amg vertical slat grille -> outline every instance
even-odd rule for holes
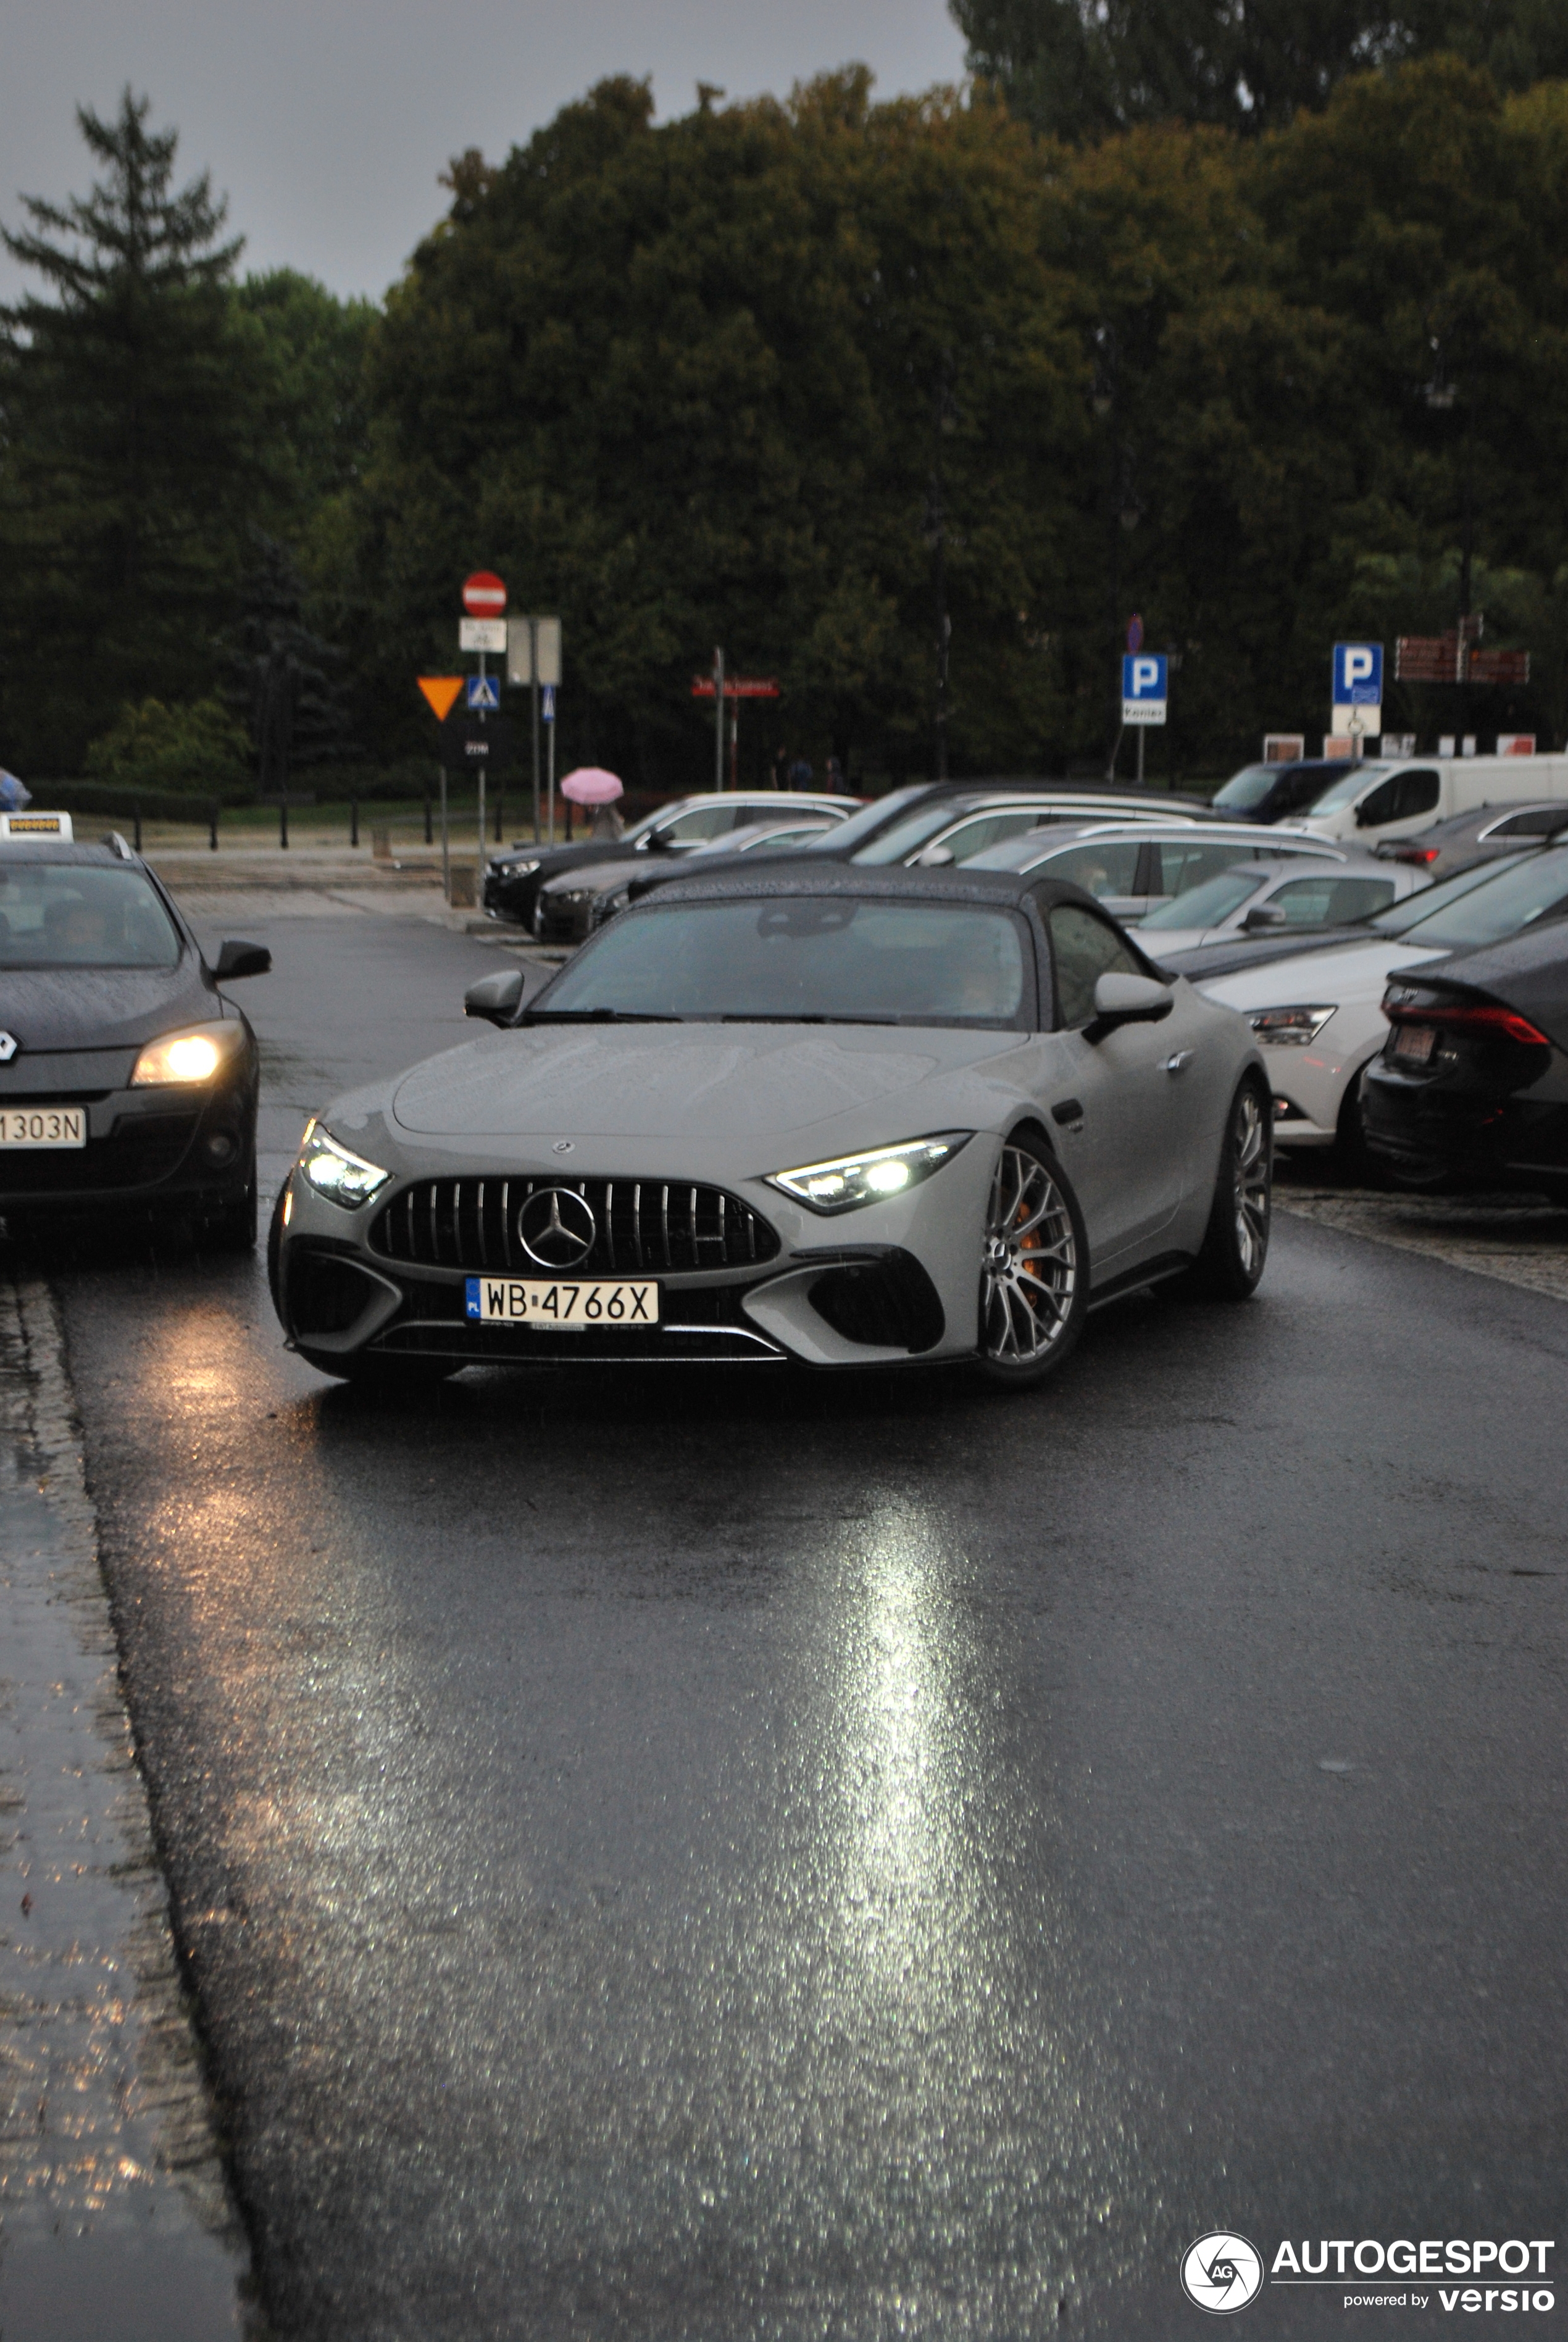
[[[537,1276],[556,1274],[528,1256],[519,1235],[518,1217],[533,1194],[540,1188],[568,1187],[589,1205],[597,1231],[592,1250],[573,1273],[623,1274],[728,1268],[766,1262],[777,1254],[780,1243],[771,1226],[740,1199],[709,1186],[644,1181],[485,1179],[433,1179],[415,1182],[383,1207],[372,1226],[371,1246],[385,1257],[412,1265],[478,1270],[500,1267]]]

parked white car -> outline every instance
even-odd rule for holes
[[[1283,861],[1258,856],[1236,863],[1187,892],[1152,909],[1138,929],[1155,958],[1239,936],[1277,933],[1283,947],[1293,931],[1303,934],[1359,922],[1432,884],[1424,870],[1358,855],[1326,858],[1331,849],[1323,848],[1323,856],[1299,853]]]
[[[1486,805],[1501,806],[1531,800],[1568,799],[1568,755],[1376,760],[1348,764],[1303,815],[1292,816],[1296,826],[1323,838],[1353,840],[1369,850],[1385,839],[1418,835],[1440,822]]]
[[[1208,997],[1245,1014],[1262,1050],[1273,1094],[1275,1144],[1287,1147],[1326,1147],[1340,1139],[1353,1155],[1361,1145],[1358,1096],[1361,1073],[1387,1038],[1381,1002],[1391,974],[1462,950],[1503,940],[1545,918],[1568,916],[1568,846],[1468,870],[1377,915],[1363,941],[1341,943],[1245,966],[1230,975],[1199,976],[1194,979]]]
[[[1052,832],[1037,829],[1001,839],[968,858],[966,867],[1024,873],[1037,871],[1077,884],[1124,922],[1140,921],[1165,904],[1186,896],[1243,860],[1266,864],[1271,868],[1360,864],[1367,857],[1276,827],[1263,829],[1253,824],[1182,824],[1166,826],[1144,821],[1134,824],[1085,823]],[[1378,883],[1386,888],[1393,865],[1373,865]],[[1366,909],[1394,899],[1387,891]]]

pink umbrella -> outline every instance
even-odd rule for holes
[[[568,800],[581,806],[600,806],[613,803],[624,795],[624,786],[619,778],[606,770],[594,767],[580,767],[568,774],[560,784],[561,795]]]

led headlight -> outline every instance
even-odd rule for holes
[[[493,864],[492,867],[504,876],[519,876],[530,875],[540,867],[540,857],[533,857],[517,861]]]
[[[835,1214],[892,1198],[934,1174],[967,1143],[971,1132],[947,1132],[902,1145],[767,1175],[767,1183],[819,1213]]]
[[[1310,1045],[1336,1011],[1336,1005],[1308,1005],[1273,1007],[1249,1012],[1247,1019],[1257,1040],[1264,1045],[1303,1046]]]
[[[141,1049],[131,1076],[131,1086],[200,1085],[210,1081],[243,1049],[245,1028],[237,1020],[186,1027],[163,1036]]]
[[[307,1125],[296,1168],[315,1191],[345,1209],[357,1208],[386,1185],[392,1173],[361,1157],[336,1142],[318,1122]]]

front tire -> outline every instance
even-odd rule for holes
[[[1085,1226],[1080,1206],[1064,1171],[1041,1143],[1027,1134],[1019,1134],[1004,1144],[993,1179],[983,1241],[979,1319],[978,1369],[992,1383],[1015,1389],[1033,1387],[1058,1369],[1077,1345],[1088,1303],[1089,1257]]]
[[[1229,1111],[1213,1207],[1195,1271],[1198,1286],[1213,1297],[1234,1301],[1248,1299],[1257,1287],[1266,1261],[1272,1217],[1273,1133],[1271,1098],[1255,1076],[1248,1075],[1239,1086]]]

